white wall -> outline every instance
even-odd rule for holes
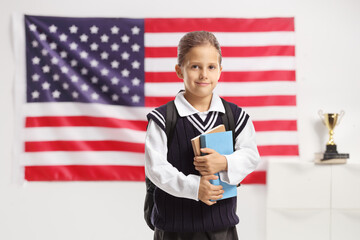
[[[359,93],[360,89],[360,43],[360,0],[228,0],[224,1],[202,0],[195,1],[191,0],[174,1],[158,0],[147,1],[133,0],[129,1],[119,0],[86,1],[66,0],[57,1],[51,0],[14,0],[10,1],[0,0],[0,29],[1,33],[0,46],[1,54],[0,107],[1,111],[0,130],[0,239],[10,240],[15,239],[41,240],[55,239],[152,239],[152,233],[146,226],[142,218],[142,210],[145,191],[143,183],[129,182],[109,182],[33,183],[22,185],[11,183],[11,169],[12,165],[11,152],[13,136],[13,78],[16,67],[13,63],[14,58],[11,48],[11,12],[21,12],[31,14],[69,16],[136,17],[150,17],[295,17],[296,35],[296,49],[299,119],[298,123],[301,160],[311,162],[314,153],[324,150],[327,135],[325,127],[321,125],[317,112],[320,108],[328,112],[338,112],[342,109],[346,111],[343,121],[335,130],[335,140],[340,151],[350,153],[352,161],[360,161],[360,123]],[[242,187],[239,193],[239,204],[238,209],[241,221],[238,227],[241,239],[260,240],[265,239],[266,186],[249,185]]]

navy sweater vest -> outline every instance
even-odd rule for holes
[[[152,215],[152,220],[155,227],[164,231],[177,232],[185,232],[214,231],[223,229],[231,226],[235,226],[239,221],[236,211],[237,197],[221,200],[211,206],[209,206],[202,202],[184,198],[179,198],[171,195],[156,187],[154,194],[154,207]],[[204,122],[197,114],[185,117],[178,117],[177,123],[175,127],[172,141],[169,146],[167,158],[170,163],[180,171],[187,175],[191,174],[200,175],[193,165],[193,160],[194,156],[191,143],[191,139],[208,130],[222,123],[221,113],[215,112],[210,112]],[[230,103],[231,108],[235,119],[236,126],[235,137],[237,137],[245,126],[249,117],[243,110],[234,104]],[[147,115],[149,121],[151,119],[165,131],[166,105],[157,108]]]

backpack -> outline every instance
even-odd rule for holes
[[[154,192],[157,187],[154,183],[152,183],[150,179],[145,176],[146,189],[146,193],[144,207],[144,217],[147,224],[152,230],[156,229],[151,221],[151,217],[153,209],[154,203]],[[168,141],[167,143],[169,148],[173,135],[178,116],[177,110],[175,106],[174,101],[171,101],[167,103],[165,124],[166,134]],[[222,120],[225,126],[226,130],[232,130],[233,134],[233,142],[235,145],[235,126],[234,117],[231,109],[228,102],[221,98],[225,109],[225,114],[222,114]]]

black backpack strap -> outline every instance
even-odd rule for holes
[[[165,126],[168,146],[168,149],[172,140],[173,135],[177,120],[178,116],[177,110],[175,105],[174,100],[167,103],[166,112]]]
[[[222,98],[220,99],[222,100],[225,110],[225,114],[222,114],[222,120],[225,126],[226,130],[231,130],[233,134],[233,142],[235,145],[235,123],[233,113],[228,102]]]

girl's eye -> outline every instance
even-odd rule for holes
[[[200,67],[197,65],[192,65],[192,67],[190,68],[194,69],[198,69]]]
[[[209,69],[213,70],[214,69],[217,67],[213,66],[209,66]]]

